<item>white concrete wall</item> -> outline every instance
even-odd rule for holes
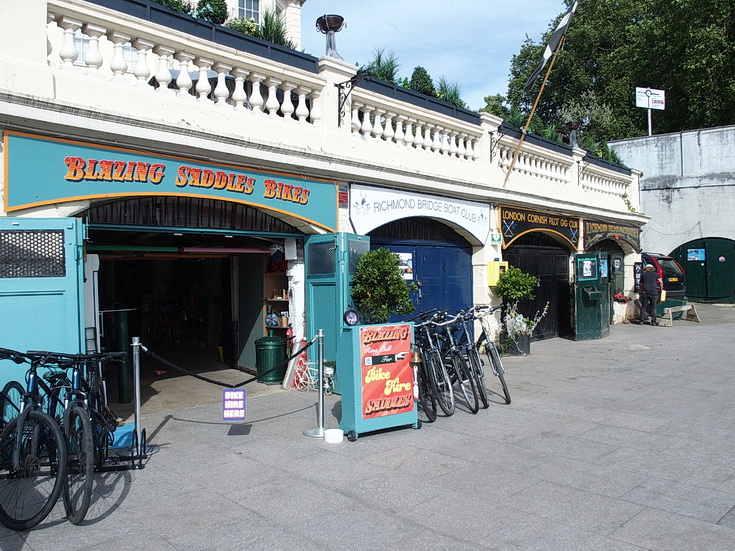
[[[643,174],[640,180],[640,200],[642,212],[651,218],[642,230],[642,245],[644,250],[668,254],[681,245],[698,238],[715,237],[735,239],[735,166],[735,126],[722,127],[610,142],[610,146],[620,157],[627,166],[641,170]]]

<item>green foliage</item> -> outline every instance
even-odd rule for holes
[[[172,9],[183,12],[189,12],[189,7],[181,0],[151,0],[154,2]]]
[[[199,0],[194,16],[208,21],[215,24],[221,25],[228,19],[228,8],[226,0]]]
[[[388,52],[382,47],[376,47],[373,51],[373,59],[368,65],[361,68],[361,72],[364,72],[377,78],[394,84],[398,84],[398,79],[397,74],[399,66],[399,61],[396,53],[392,51]]]
[[[261,22],[258,26],[253,36],[288,48],[295,49],[294,43],[288,38],[285,21],[282,16],[281,10],[277,8],[273,10],[267,10],[263,13]]]
[[[449,82],[443,75],[439,80],[436,93],[436,97],[446,102],[466,110],[467,106],[461,97],[461,86],[456,82]]]
[[[392,314],[406,315],[412,313],[415,308],[410,299],[409,292],[416,289],[413,283],[409,284],[403,279],[399,269],[400,261],[398,255],[384,248],[380,248],[367,252],[360,257],[353,277],[352,290],[352,298],[363,320],[369,323],[385,323]]]
[[[582,112],[588,120],[581,120],[579,143],[585,143],[585,134],[594,144],[647,134],[647,110],[635,107],[635,87],[648,87],[666,90],[666,110],[653,110],[653,132],[663,133],[733,124],[735,120],[735,73],[732,69],[732,61],[735,57],[735,4],[730,0],[597,0],[580,2],[572,20],[563,48],[556,60],[537,109],[537,116],[556,125],[562,125],[570,112]],[[527,38],[517,55],[512,57],[507,97],[510,104],[529,113],[542,82],[540,77],[529,94],[524,97],[522,90],[527,79],[542,59],[542,52],[562,13],[560,13],[537,43]]]
[[[410,79],[408,88],[412,90],[431,97],[436,97],[436,90],[433,82],[429,74],[426,69],[420,66],[416,66],[413,71]]]
[[[497,285],[493,287],[493,294],[498,297],[503,298],[510,302],[514,302],[525,299],[532,300],[535,296],[534,294],[537,281],[536,277],[523,271],[519,268],[510,265],[498,278]]]
[[[485,105],[478,111],[482,112],[486,112],[502,118],[506,120],[510,112],[510,108],[506,104],[506,98],[500,94],[495,94],[497,95],[484,97]]]
[[[254,18],[237,18],[229,20],[225,25],[226,27],[235,31],[240,32],[252,36],[256,33],[257,29],[257,25],[255,22]]]

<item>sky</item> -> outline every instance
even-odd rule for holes
[[[410,78],[415,66],[423,66],[436,84],[442,75],[448,82],[459,84],[462,98],[471,110],[478,110],[485,105],[483,98],[490,95],[506,94],[511,57],[518,53],[527,35],[537,44],[557,16],[567,10],[562,0],[307,0],[302,8],[302,50],[317,57],[325,55],[327,38],[316,29],[316,19],[325,14],[338,14],[345,18],[345,28],[336,34],[336,50],[346,62],[363,66],[371,62],[377,47],[396,54],[399,63],[398,76]]]

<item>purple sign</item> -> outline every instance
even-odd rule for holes
[[[246,389],[225,389],[222,391],[223,401],[223,420],[228,421],[246,421]]]

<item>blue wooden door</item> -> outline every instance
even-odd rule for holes
[[[0,320],[0,346],[17,350],[49,350],[73,353],[83,352],[84,343],[83,274],[83,225],[80,220],[72,218],[40,219],[42,218],[0,218]],[[5,361],[0,372],[0,381],[3,385],[10,379],[23,380],[24,370]]]
[[[472,305],[472,276],[471,249],[454,244],[425,242],[412,244],[389,242],[373,239],[371,248],[384,247],[400,255],[403,263],[410,264],[410,277],[406,274],[406,279],[415,283],[419,290],[412,293],[412,300],[417,309],[413,315],[419,312],[434,309],[443,310],[448,309],[452,312]],[[399,318],[404,319],[412,315]]]

